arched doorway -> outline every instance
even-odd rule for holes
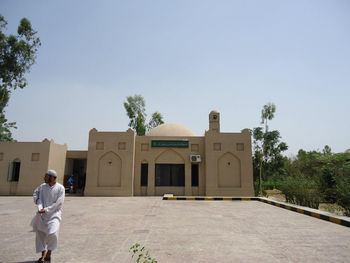
[[[19,181],[20,171],[21,162],[19,158],[17,158],[13,160],[13,161],[9,163],[8,176],[8,181],[14,182],[18,182]]]
[[[174,150],[170,149],[163,152],[156,158],[155,163],[155,182],[154,182],[156,189],[156,195],[161,195],[165,193],[183,194],[185,186],[185,163],[183,157]]]
[[[19,158],[15,158],[12,162],[9,163],[8,174],[8,180],[10,183],[10,195],[15,195],[17,190],[18,183],[20,176],[20,172],[21,162]]]

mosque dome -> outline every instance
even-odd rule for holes
[[[165,123],[154,128],[148,132],[146,136],[195,136],[195,135],[191,130],[184,126],[176,123]]]

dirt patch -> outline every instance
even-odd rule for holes
[[[285,196],[281,191],[277,189],[272,189],[274,190],[266,190],[266,194],[267,198],[269,198],[275,201],[286,202],[286,200]]]
[[[331,213],[342,216],[346,215],[344,209],[340,206],[335,204],[325,203],[321,203],[318,208],[319,210]]]

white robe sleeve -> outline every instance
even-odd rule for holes
[[[39,210],[43,209],[43,205],[42,200],[43,190],[42,192],[41,186],[39,186],[39,190],[38,194],[37,203],[36,201],[38,211],[41,211]]]
[[[63,186],[62,188],[60,188],[58,197],[56,202],[49,206],[44,208],[46,214],[51,214],[58,210],[58,209],[62,207],[64,200],[65,194]]]
[[[36,205],[39,198],[40,190],[41,186],[39,186],[34,190],[33,197],[34,202]]]

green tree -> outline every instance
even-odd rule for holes
[[[350,157],[347,162],[343,167],[343,171],[336,177],[336,181],[335,190],[337,197],[337,203],[341,206],[342,206],[345,211],[345,216],[350,216]]]
[[[0,141],[13,141],[11,130],[12,129],[16,129],[18,128],[14,125],[17,123],[13,122],[8,122],[4,114],[0,114]]]
[[[275,111],[276,111],[276,106],[272,103],[267,103],[269,104],[265,105],[264,106],[261,113],[261,124],[264,124],[265,126],[265,132],[263,138],[262,157],[263,158],[260,158],[259,172],[260,186],[260,195],[262,195],[262,177],[263,161],[267,162],[267,155],[266,150],[267,146],[266,139],[267,141],[266,135],[267,137],[268,128],[267,121],[273,119]]]
[[[326,145],[322,151],[306,151],[301,149],[296,157],[290,158],[285,164],[286,176],[279,183],[280,189],[289,202],[293,202],[317,208],[318,202],[332,203],[336,203],[345,209],[345,215],[350,215],[350,150],[343,153],[332,153],[330,147]]]
[[[124,107],[130,120],[128,126],[135,130],[138,136],[144,136],[147,130],[149,130],[159,125],[164,123],[162,115],[158,112],[153,113],[151,119],[147,125],[146,122],[146,117],[145,102],[144,98],[140,95],[136,95],[127,97],[127,102],[124,102]]]
[[[332,153],[331,150],[331,148],[327,145],[326,144],[323,150],[323,153],[324,155],[328,155]]]
[[[148,126],[147,124],[147,129],[148,131],[164,123],[162,115],[158,112],[154,112],[152,115],[151,120],[150,119]]]
[[[271,103],[269,103],[265,105],[264,106],[261,113],[261,124],[264,124],[265,126],[265,134],[268,130],[267,120],[272,120],[274,117],[274,113],[276,112],[276,108],[275,104]]]
[[[261,114],[261,124],[264,124],[264,128],[262,127],[258,127],[254,128],[252,132],[253,138],[253,145],[254,149],[253,158],[254,176],[259,175],[259,194],[262,195],[263,193],[263,174],[268,174],[274,177],[284,173],[283,169],[286,158],[282,156],[282,152],[288,149],[287,143],[280,142],[281,137],[279,131],[275,130],[269,132],[268,120],[272,120],[276,111],[276,106],[272,103],[267,103],[263,108]]]
[[[135,130],[137,134],[137,135],[141,136],[145,135],[146,129],[145,121],[146,119],[145,105],[145,101],[143,97],[140,95],[134,95],[133,97],[131,96],[127,97],[127,102],[124,102],[124,107],[130,120],[128,126]]]
[[[290,160],[286,166],[286,170],[287,176],[292,176],[296,177],[302,174],[311,179],[319,183],[319,192],[323,197],[323,202],[333,203],[337,202],[338,198],[337,184],[341,181],[339,177],[350,177],[350,155],[348,152],[340,153],[331,153],[330,147],[326,146],[321,152],[317,151],[309,151],[299,150],[298,155],[292,160]],[[349,187],[349,193],[350,191],[350,184]]]
[[[265,136],[265,162],[264,170],[265,168],[265,173],[275,178],[279,176],[285,174],[284,167],[285,162],[287,158],[281,154],[285,151],[288,149],[287,143],[279,141],[281,140],[280,132],[276,130],[272,130],[274,131],[268,131]],[[273,180],[276,181],[275,179]]]
[[[10,128],[15,128],[15,122],[8,122],[5,116],[5,109],[8,103],[12,91],[18,88],[23,88],[27,86],[27,81],[25,77],[25,74],[30,71],[31,66],[35,63],[36,56],[38,48],[41,44],[40,39],[36,35],[37,31],[34,31],[29,20],[25,18],[21,19],[20,23],[17,30],[17,35],[7,35],[3,32],[6,28],[7,22],[4,17],[0,13],[0,141],[9,141],[13,140]]]

